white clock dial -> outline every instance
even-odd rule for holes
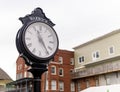
[[[29,52],[35,56],[42,58],[46,58],[49,57],[54,54],[57,48],[58,42],[57,36],[55,32],[51,27],[44,23],[39,22],[35,22],[35,23],[30,24],[27,28],[24,34],[24,42],[26,47]]]

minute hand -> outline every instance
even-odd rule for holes
[[[37,31],[38,37],[39,42],[42,44],[46,51],[46,54],[49,54],[49,52],[48,52],[44,42],[39,32],[40,31]]]

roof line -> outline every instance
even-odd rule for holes
[[[106,34],[94,39],[84,43],[77,46],[72,49],[76,49],[87,45],[94,42],[101,40],[110,36],[114,34],[120,33],[120,29],[116,30],[115,30],[111,32]]]

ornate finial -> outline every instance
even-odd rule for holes
[[[39,21],[44,22],[52,26],[56,25],[50,20],[50,19],[45,16],[45,14],[42,9],[38,7],[39,8],[34,9],[31,14],[29,14],[24,17],[20,17],[19,19],[19,21],[20,19],[23,24],[27,23],[31,21]]]
[[[38,7],[39,8],[37,8],[32,11],[32,15],[39,16],[43,17],[42,18],[46,17],[45,14],[44,14],[42,9]]]

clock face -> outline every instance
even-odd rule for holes
[[[27,51],[33,56],[39,58],[45,59],[51,57],[56,51],[58,47],[58,39],[56,34],[53,28],[48,25],[44,23],[38,22],[34,22],[32,23],[26,27],[25,31],[23,33],[23,42]]]

